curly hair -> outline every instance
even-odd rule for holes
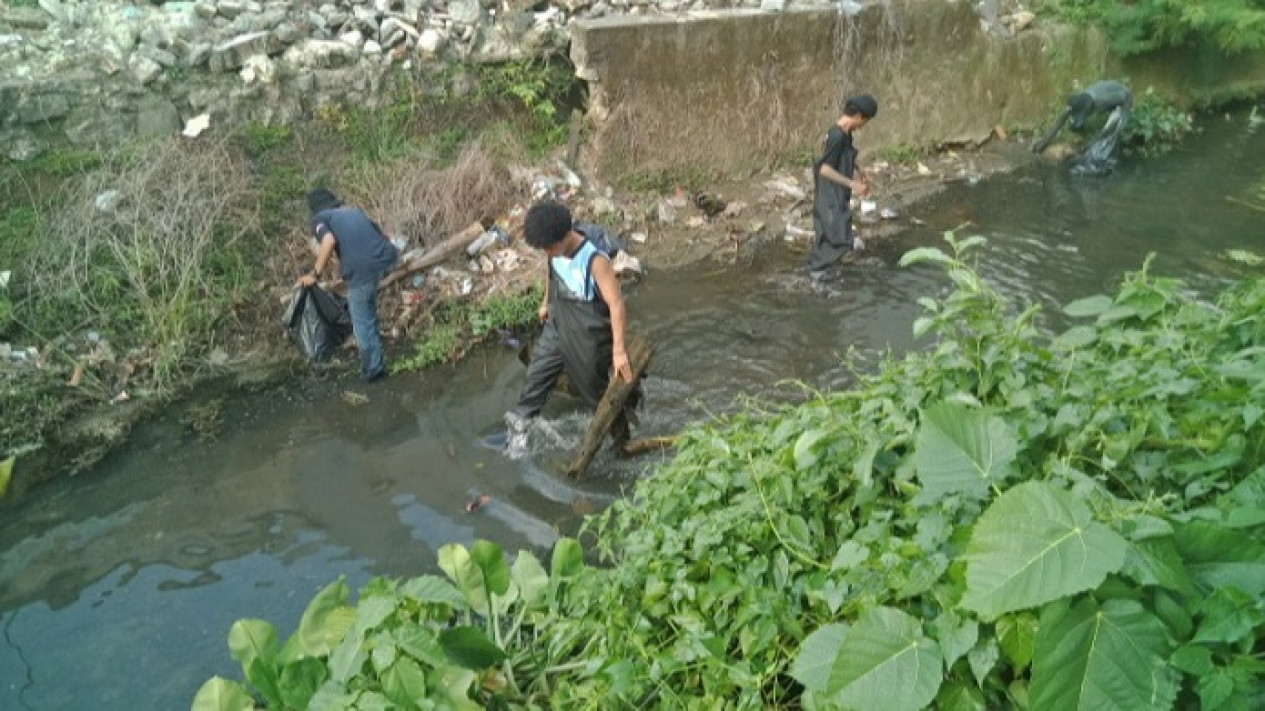
[[[562,241],[571,230],[573,226],[571,213],[565,205],[552,201],[542,201],[532,206],[525,217],[524,232],[528,244],[537,249],[543,249]]]

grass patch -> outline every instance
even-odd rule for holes
[[[481,337],[501,329],[511,329],[529,325],[536,320],[539,307],[543,298],[543,286],[534,285],[526,291],[515,294],[497,294],[484,299],[473,311],[470,320],[471,330],[474,336]]]
[[[291,146],[294,139],[294,132],[291,127],[283,125],[271,125],[256,121],[249,121],[236,132],[236,137],[248,154],[253,157],[259,157],[264,156],[278,149]]]
[[[436,309],[426,330],[416,342],[411,355],[392,364],[392,373],[411,372],[454,360],[475,344],[499,330],[521,328],[535,322],[539,305],[543,297],[543,286],[534,285],[525,291],[517,293],[491,295],[478,304],[454,301],[441,303]]]
[[[903,164],[912,162],[922,155],[922,151],[915,146],[907,144],[897,144],[890,146],[886,146],[875,151],[875,157],[879,160],[885,161],[891,164]]]
[[[432,324],[415,344],[412,355],[407,358],[395,361],[391,366],[391,373],[412,372],[447,362],[455,356],[463,342],[464,328],[459,324]]]

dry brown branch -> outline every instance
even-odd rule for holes
[[[526,187],[511,180],[505,169],[499,167],[478,145],[469,145],[451,167],[440,169],[422,169],[411,159],[384,165],[366,167],[351,177],[350,202],[360,205],[391,235],[408,237],[410,247],[432,247],[449,235],[456,233],[475,221],[498,217],[517,201],[526,198]]]
[[[67,316],[94,329],[126,337],[132,346],[155,347],[155,384],[158,388],[218,319],[216,304],[224,298],[225,283],[233,277],[224,273],[225,265],[211,266],[214,255],[247,235],[258,235],[257,205],[245,163],[224,144],[206,141],[194,143],[173,140],[144,147],[139,153],[118,155],[68,188],[47,238],[47,246],[28,267],[34,296],[58,299],[58,307],[78,312]]]

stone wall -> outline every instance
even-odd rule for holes
[[[66,141],[81,147],[110,146],[132,138],[169,134],[197,115],[208,114],[213,125],[253,119],[289,123],[329,100],[370,106],[384,98],[380,87],[389,69],[459,61],[500,61],[561,51],[566,45],[565,24],[572,15],[558,7],[535,11],[530,0],[234,0],[153,3],[112,0],[39,0],[38,6],[9,6],[0,0],[0,154],[17,161],[31,158],[51,143]]]

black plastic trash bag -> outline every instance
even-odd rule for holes
[[[597,225],[585,222],[578,221],[573,224],[573,229],[581,234],[609,257],[613,258],[619,252],[624,250],[625,246],[620,237]]]
[[[290,305],[282,319],[292,338],[312,363],[324,363],[332,357],[337,349],[352,331],[351,321],[346,299],[340,296],[325,291],[315,286],[298,288]]]

